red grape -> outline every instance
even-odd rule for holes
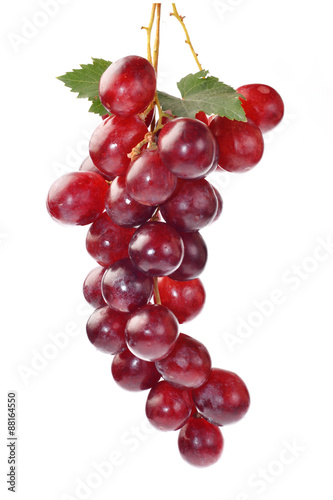
[[[126,175],[126,185],[128,192],[133,199],[142,204],[155,206],[164,202],[170,197],[176,188],[177,180],[176,176],[169,171],[163,163],[158,150],[146,149],[132,162]]]
[[[104,179],[98,174],[91,172],[73,172],[65,174],[56,180],[50,187],[47,198],[47,209],[50,215],[57,221],[65,224],[86,225],[91,223],[103,212],[105,196],[108,189],[108,185]]]
[[[144,137],[148,130],[144,122],[137,116],[126,117],[110,116],[101,123],[92,134],[89,146],[90,157],[97,168],[102,172],[110,176],[125,175],[130,162],[128,155],[132,150]]]
[[[160,381],[149,392],[146,404],[146,415],[149,421],[153,426],[162,431],[173,431],[182,427],[191,415],[193,404],[190,392],[186,390],[177,388],[169,384],[165,381]]]
[[[182,333],[179,336],[173,349],[169,355],[155,363],[157,369],[164,379],[174,386],[182,388],[191,389],[199,387],[207,381],[211,370],[211,359],[207,349],[200,341]]]
[[[215,222],[220,216],[222,212],[223,206],[223,201],[221,195],[217,189],[213,186],[214,192],[216,196],[218,204],[217,210],[214,218],[212,222]]]
[[[222,454],[224,441],[221,431],[217,426],[210,423],[204,419],[191,417],[180,430],[178,438],[178,445],[181,456],[184,460],[192,465],[199,467],[206,467],[212,465],[218,461]]]
[[[113,309],[123,312],[132,312],[148,303],[151,298],[153,293],[154,283],[152,278],[140,272],[134,267],[129,259],[125,258],[116,262],[110,266],[103,277],[102,286],[102,290],[103,296],[107,304]]]
[[[137,202],[129,195],[125,185],[125,176],[118,176],[113,181],[106,196],[105,205],[106,211],[108,215],[118,226],[131,227],[137,226],[149,220],[152,216],[156,208],[153,206],[147,206]]]
[[[110,65],[102,75],[99,84],[99,94],[101,102],[106,109],[115,115],[130,116],[137,114],[145,110],[154,97],[156,88],[156,76],[154,68],[147,59],[134,55],[130,55],[122,58]]]
[[[89,318],[86,326],[87,336],[91,343],[97,348],[111,354],[117,354],[126,349],[125,334],[125,328],[130,314],[112,310],[108,305],[95,310]]]
[[[159,135],[158,142],[159,153],[166,167],[174,174],[179,177],[186,179],[194,179],[204,177],[208,172],[216,168],[218,161],[218,149],[216,145],[216,140],[206,124],[198,120],[189,118],[178,118],[171,121],[164,126]]]
[[[164,306],[157,304],[149,304],[134,312],[131,316],[127,324],[125,332],[126,342],[128,347],[134,355],[147,361],[156,361],[168,355],[172,349],[177,339],[179,333],[178,328],[178,323],[173,313]]]
[[[245,100],[240,97],[241,103],[247,117],[251,119],[260,129],[262,133],[266,132],[272,129],[282,120],[284,113],[284,104],[281,97],[275,89],[267,85],[259,84],[248,84],[238,88],[237,92],[241,94],[245,97]]]
[[[105,267],[98,266],[91,270],[88,274],[84,281],[83,286],[83,294],[87,302],[95,308],[101,307],[106,305],[106,304],[102,295],[101,288],[101,284],[103,276],[106,270]]]
[[[231,120],[225,117],[215,116],[209,126],[216,138],[218,143],[220,153],[219,158],[219,166],[223,169],[232,172],[244,172],[254,167],[259,162],[262,157],[264,148],[264,143],[261,131],[253,121],[249,119],[246,122]]]
[[[214,219],[218,205],[217,199],[212,186],[207,180],[203,179],[188,180],[178,179],[176,190],[168,200],[159,207],[163,218],[177,229],[180,231],[188,232],[197,231],[208,225]]]
[[[182,260],[184,253],[184,245],[181,237],[177,231],[170,225],[164,222],[150,221],[138,228],[134,234],[129,244],[129,255],[134,265],[142,272],[151,276],[164,276],[170,274],[178,268]]]
[[[170,278],[181,281],[192,280],[200,275],[204,269],[207,261],[207,255],[208,255],[206,243],[200,233],[196,231],[191,233],[182,232],[178,233],[180,234],[184,244],[184,256],[181,264],[176,271],[169,275]]]
[[[173,312],[180,324],[193,319],[200,313],[204,306],[206,294],[202,283],[199,278],[187,281],[176,281],[167,277],[158,278],[158,284],[161,302]]]
[[[105,212],[90,226],[86,239],[86,248],[88,252],[101,266],[108,267],[115,262],[123,258],[128,257],[128,245],[136,229],[130,228],[120,227],[113,222]]]
[[[233,423],[241,419],[246,413],[250,404],[250,398],[248,390],[242,379],[235,373],[217,368],[213,368],[207,381],[200,387],[192,391],[194,403],[199,412],[209,421],[214,424],[222,426],[228,424]]]
[[[114,379],[122,388],[131,391],[139,391],[152,388],[158,381],[160,379],[160,375],[157,371],[154,363],[145,361],[136,357],[127,349],[122,352],[114,356],[111,367],[111,372]]]

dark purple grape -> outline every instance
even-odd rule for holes
[[[212,465],[218,461],[222,454],[224,441],[220,428],[210,423],[203,418],[199,417],[197,418],[191,417],[180,430],[178,438],[178,445],[180,453],[183,459],[190,464],[199,467],[206,467]]]
[[[178,324],[176,317],[170,310],[162,305],[156,304],[149,304],[139,309],[132,314],[127,324],[125,332],[126,342],[128,347],[132,353],[141,359],[148,361],[156,361],[168,355],[175,344],[179,333]]]
[[[182,281],[191,280],[198,277],[203,271],[206,265],[208,253],[206,244],[200,233],[196,231],[190,233],[182,232],[178,233],[180,234],[184,244],[184,256],[180,266],[173,273],[168,276],[174,280],[178,280]]]
[[[159,153],[166,167],[174,174],[178,177],[186,179],[195,179],[204,177],[210,171],[216,168],[218,163],[218,149],[216,145],[216,139],[206,124],[199,120],[188,118],[178,118],[171,121],[164,126],[159,135],[158,142]]]
[[[126,349],[125,334],[125,328],[130,314],[112,310],[109,306],[105,306],[99,308],[94,311],[88,320],[86,328],[88,338],[93,345],[100,350],[113,354],[117,354]]]
[[[134,356],[128,349],[114,356],[111,367],[111,372],[114,379],[121,388],[131,391],[139,391],[152,388],[158,381],[160,379],[160,375],[156,369],[154,363],[145,361]]]
[[[213,220],[217,210],[217,199],[212,186],[207,180],[203,179],[187,180],[179,179],[177,185],[176,189],[172,196],[164,203],[160,207],[161,214],[165,221],[172,225],[180,231],[188,232],[197,231],[208,225]]]
[[[107,214],[117,225],[127,227],[135,227],[148,221],[152,216],[156,210],[156,206],[147,206],[137,202],[128,193],[125,184],[125,176],[118,176],[113,181],[106,195],[105,206]]]
[[[166,223],[155,221],[150,221],[138,228],[130,241],[128,251],[130,257],[134,265],[142,272],[150,276],[164,276],[172,273],[178,268],[183,258],[184,252],[184,245],[181,237],[177,231],[170,225]]]
[[[154,287],[154,283],[152,278],[140,272],[136,269],[128,258],[117,261],[111,265],[104,275],[102,283],[102,290],[103,296],[107,304],[113,309],[123,312],[132,312],[148,303],[152,296]]]
[[[191,415],[193,404],[190,392],[186,390],[177,388],[169,384],[165,381],[160,381],[149,392],[146,404],[146,415],[150,423],[159,430],[164,431],[173,431],[182,427]]]
[[[181,333],[178,338],[176,343],[170,354],[161,360],[155,363],[157,369],[164,379],[174,386],[186,389],[193,389],[199,387],[206,382],[210,374],[211,368],[211,359],[207,348],[199,341],[187,335]]]

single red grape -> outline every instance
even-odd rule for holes
[[[160,375],[156,369],[154,363],[145,361],[136,357],[127,349],[114,356],[111,367],[111,372],[114,379],[121,388],[131,391],[139,391],[152,388],[158,381],[160,379]]]
[[[211,358],[207,349],[201,342],[187,335],[180,333],[174,347],[169,355],[155,363],[157,369],[164,379],[174,386],[187,389],[193,389],[199,387],[207,381],[211,370]]]
[[[119,59],[108,67],[101,77],[99,85],[99,93],[100,99],[103,105],[107,110],[116,115],[127,116],[135,115],[145,110],[154,97],[156,88],[156,75],[153,67],[148,60],[142,57],[134,55],[130,55]]]
[[[216,196],[218,204],[217,210],[214,218],[212,222],[215,222],[220,216],[222,212],[223,208],[223,200],[219,191],[213,186],[214,192]]]
[[[88,274],[84,281],[83,286],[83,293],[84,297],[88,303],[94,307],[95,309],[106,305],[106,304],[102,295],[101,288],[101,284],[103,276],[106,270],[105,267],[98,266],[91,270]]]
[[[164,126],[159,135],[158,142],[159,153],[165,166],[174,174],[179,177],[186,179],[195,179],[204,177],[208,172],[216,168],[218,161],[218,149],[216,146],[216,139],[206,124],[199,120],[188,118],[178,118],[171,121]]]
[[[160,207],[161,214],[165,221],[172,225],[180,231],[188,232],[197,231],[208,225],[214,218],[217,210],[218,202],[212,186],[206,179],[202,179],[188,180],[178,179],[176,190],[170,198],[164,203]]]
[[[152,216],[157,207],[153,206],[147,206],[137,202],[129,195],[125,185],[125,176],[118,176],[113,181],[106,195],[105,204],[106,211],[108,215],[117,225],[127,227],[135,227],[148,221]]]
[[[220,428],[210,423],[201,417],[197,418],[191,417],[180,430],[178,438],[178,445],[181,456],[185,461],[194,466],[201,467],[206,467],[212,465],[218,461],[222,454],[224,441]]]
[[[254,167],[259,162],[262,157],[264,149],[264,143],[261,131],[253,121],[249,119],[245,122],[234,120],[229,120],[227,117],[215,116],[209,126],[216,138],[219,146],[219,166],[224,170],[232,172],[244,172]]]
[[[128,253],[134,265],[142,272],[150,276],[164,276],[170,274],[178,268],[183,258],[184,252],[184,245],[181,237],[177,231],[170,225],[164,222],[152,221],[139,227],[134,234],[129,244]]]
[[[146,404],[146,415],[150,423],[159,430],[164,431],[173,431],[182,427],[191,415],[193,404],[190,392],[186,390],[177,388],[169,384],[165,381],[160,381],[149,392]]]
[[[199,412],[209,421],[214,424],[220,426],[236,422],[243,418],[248,410],[250,403],[250,398],[248,390],[242,379],[235,373],[217,368],[213,368],[207,381],[200,387],[192,391],[194,403]]]
[[[140,272],[136,269],[128,258],[125,258],[116,262],[110,266],[103,277],[102,286],[102,294],[107,304],[113,309],[123,312],[132,312],[148,303],[152,297],[154,285],[153,278],[150,277]]]
[[[130,314],[112,310],[108,305],[95,310],[89,318],[86,326],[87,336],[91,343],[98,349],[113,355],[121,352],[126,349],[125,334],[125,328]]]
[[[180,324],[193,319],[201,312],[204,306],[206,295],[203,285],[200,279],[198,278],[186,281],[176,281],[167,277],[158,278],[158,284],[161,302],[173,312]]]
[[[108,185],[104,179],[98,174],[91,172],[74,172],[65,174],[56,180],[51,186],[49,190],[46,203],[48,212],[56,221],[64,224],[85,225],[92,223],[104,210],[104,203]]]
[[[158,150],[146,149],[132,162],[126,175],[126,187],[131,197],[138,202],[145,205],[155,206],[164,202],[170,197],[176,188],[177,180],[176,176],[169,171],[163,163]]]
[[[284,104],[282,98],[275,89],[267,85],[259,84],[250,84],[241,86],[236,90],[245,97],[245,100],[240,97],[241,103],[247,117],[251,119],[260,129],[262,133],[267,132],[275,127],[282,120],[284,113]]]
[[[93,162],[98,169],[109,176],[125,175],[130,162],[128,155],[137,144],[142,141],[148,130],[144,122],[137,116],[126,117],[110,116],[101,123],[92,134],[90,141],[89,148],[90,156]]]
[[[123,258],[128,257],[128,245],[136,229],[122,227],[115,224],[105,212],[90,226],[86,239],[86,248],[88,252],[101,266],[108,267],[115,262]]]
[[[139,309],[132,314],[127,324],[125,332],[126,342],[128,347],[132,353],[141,359],[148,361],[156,361],[168,355],[172,349],[177,339],[179,333],[179,329],[177,320],[173,313],[166,307],[158,304],[148,304]]]

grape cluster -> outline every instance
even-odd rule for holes
[[[97,348],[113,356],[111,371],[114,381],[128,391],[149,390],[146,405],[146,415],[151,424],[162,431],[179,430],[178,445],[181,456],[192,465],[203,467],[215,463],[222,454],[223,439],[220,427],[240,420],[247,412],[250,402],[249,392],[242,379],[233,372],[213,367],[208,349],[195,338],[180,332],[180,325],[196,317],[205,304],[205,289],[199,277],[207,263],[207,248],[200,231],[219,217],[223,205],[221,195],[205,177],[218,168],[239,172],[247,170],[258,163],[263,153],[263,133],[276,125],[283,116],[283,104],[279,95],[270,87],[263,85],[247,85],[239,89],[247,118],[246,122],[233,121],[221,116],[208,117],[201,110],[194,118],[165,116],[162,125],[149,132],[148,127],[153,117],[156,77],[153,67],[145,58],[130,55],[113,63],[102,75],[99,87],[100,100],[108,112],[92,135],[90,142],[89,155],[78,171],[64,175],[54,182],[48,193],[47,208],[53,218],[65,224],[90,225],[86,239],[86,249],[98,264],[87,276],[83,285],[84,297],[95,310],[88,320],[86,329],[89,341]]]

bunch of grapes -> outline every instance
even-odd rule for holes
[[[86,240],[87,251],[99,264],[86,277],[83,287],[84,298],[95,308],[87,323],[87,337],[95,347],[113,356],[111,368],[113,379],[123,388],[130,391],[149,390],[146,403],[146,414],[150,424],[163,431],[179,431],[178,444],[181,456],[192,465],[203,467],[215,463],[221,455],[223,447],[222,426],[238,421],[246,414],[250,403],[249,392],[243,380],[235,373],[212,366],[211,357],[206,347],[196,339],[180,332],[180,325],[196,317],[205,305],[205,289],[199,277],[207,263],[207,248],[200,231],[218,218],[222,210],[222,197],[206,178],[218,168],[234,172],[246,171],[258,163],[263,153],[263,132],[269,130],[282,119],[283,103],[276,91],[265,85],[247,85],[238,89],[247,117],[246,123],[219,116],[208,116],[199,109],[196,118],[177,117],[165,112],[159,126],[148,128],[154,117],[154,105],[156,101],[156,73],[148,60],[138,56],[127,56],[113,63],[102,75],[99,86],[99,98],[108,112],[92,135],[89,150],[90,154],[78,171],[63,175],[50,187],[46,207],[53,218],[65,224],[90,225]]]

